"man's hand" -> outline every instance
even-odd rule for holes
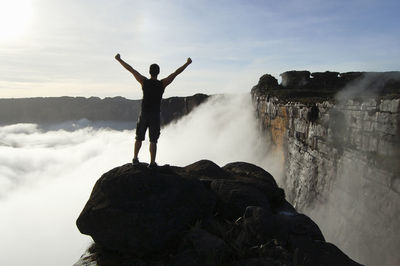
[[[121,58],[119,52],[115,57],[115,59],[119,61]]]
[[[187,63],[190,64],[192,63],[192,59],[190,57],[187,59]]]

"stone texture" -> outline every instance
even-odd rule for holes
[[[270,133],[273,143],[284,152],[286,173],[281,185],[285,188],[287,199],[298,210],[307,211],[328,201],[336,207],[327,207],[328,216],[320,219],[328,219],[338,226],[345,224],[354,228],[350,233],[334,232],[330,235],[336,242],[343,241],[348,249],[354,250],[355,245],[359,251],[356,257],[371,253],[365,263],[373,261],[372,265],[394,265],[388,261],[400,261],[400,257],[394,247],[400,247],[400,238],[392,229],[400,227],[400,195],[397,189],[399,183],[400,169],[399,159],[400,155],[400,86],[396,87],[386,80],[393,77],[390,71],[388,76],[376,75],[371,77],[384,77],[384,88],[390,88],[390,96],[385,97],[385,93],[379,96],[358,98],[354,97],[339,101],[333,98],[326,100],[322,97],[287,98],[290,96],[272,97],[273,92],[267,91],[267,97],[253,88],[252,94],[261,129]],[[362,72],[340,74],[339,79],[349,84],[364,77]],[[319,113],[317,119],[310,119],[313,106],[317,106]],[[392,254],[383,260],[373,255],[377,250],[385,254]],[[372,241],[378,234],[384,245],[377,241]],[[377,231],[370,229],[371,223],[376,224]],[[367,81],[364,86],[374,85],[374,81]],[[370,244],[366,246],[365,239],[371,240]],[[352,211],[343,211],[344,206]],[[277,130],[276,123],[282,126]],[[258,108],[261,106],[268,106],[268,108]],[[352,240],[347,239],[350,234]]]
[[[310,72],[308,71],[296,71],[292,70],[294,71],[288,71],[281,74],[280,75],[282,78],[282,86],[285,87],[294,87],[303,86],[307,84],[309,82],[310,78]]]
[[[317,245],[315,241],[325,242],[320,230],[312,220],[303,214],[297,213],[293,206],[285,200],[284,193],[270,174],[260,167],[244,162],[229,163],[222,168],[209,160],[201,160],[185,167],[163,166],[150,170],[143,164],[135,166],[129,164],[117,167],[106,173],[98,180],[87,203],[77,221],[77,226],[82,233],[90,235],[95,242],[75,265],[79,266],[92,265],[177,265],[264,265],[288,265],[299,256],[308,257],[315,256],[306,265],[316,265],[315,262],[340,261],[345,265],[359,265],[339,251],[330,253],[328,258],[324,253],[319,255],[313,254],[324,250],[316,246],[315,250],[302,248],[301,242],[310,246]]]
[[[112,170],[105,174],[97,181],[90,198],[77,221],[77,226],[82,233],[91,235],[95,242],[112,250],[117,250],[125,252],[132,252],[140,256],[151,254],[157,252],[177,243],[177,240],[188,225],[209,215],[213,212],[216,201],[215,196],[198,180],[183,178],[172,172],[152,172],[145,166],[133,167],[129,164]]]

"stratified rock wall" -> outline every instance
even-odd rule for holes
[[[285,176],[282,184],[289,200],[297,209],[302,210],[314,217],[322,226],[328,239],[341,246],[362,262],[371,265],[399,265],[400,256],[397,251],[400,247],[400,237],[397,232],[400,225],[400,97],[392,93],[390,97],[372,97],[337,99],[332,96],[318,98],[318,91],[314,91],[314,96],[301,98],[301,93],[292,101],[287,97],[282,97],[267,88],[260,88],[256,86],[252,91],[257,116],[262,130],[269,131],[273,142],[282,152],[285,159]],[[314,211],[323,208],[323,212]],[[383,258],[377,254],[384,254]],[[391,92],[395,91],[392,85]],[[343,78],[347,77],[344,73]]]

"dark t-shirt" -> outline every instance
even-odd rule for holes
[[[142,86],[143,93],[142,106],[142,112],[149,112],[151,113],[156,112],[160,112],[160,107],[162,96],[164,92],[165,88],[162,83],[162,81],[154,79],[145,79]]]

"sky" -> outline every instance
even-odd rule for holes
[[[215,94],[249,92],[262,74],[269,73],[278,78],[280,73],[290,70],[330,71],[389,71],[400,70],[400,15],[400,2],[396,0],[345,0],[330,1],[316,0],[248,1],[159,0],[155,1],[117,0],[112,1],[100,0],[0,0],[0,98],[65,96],[106,97],[121,96],[131,99],[139,99],[142,95],[139,84],[113,57],[119,52],[122,58],[143,75],[148,76],[148,66],[157,62],[161,68],[160,78],[166,77],[186,62],[188,56],[194,61],[166,90],[165,97],[191,95],[197,93]]]

